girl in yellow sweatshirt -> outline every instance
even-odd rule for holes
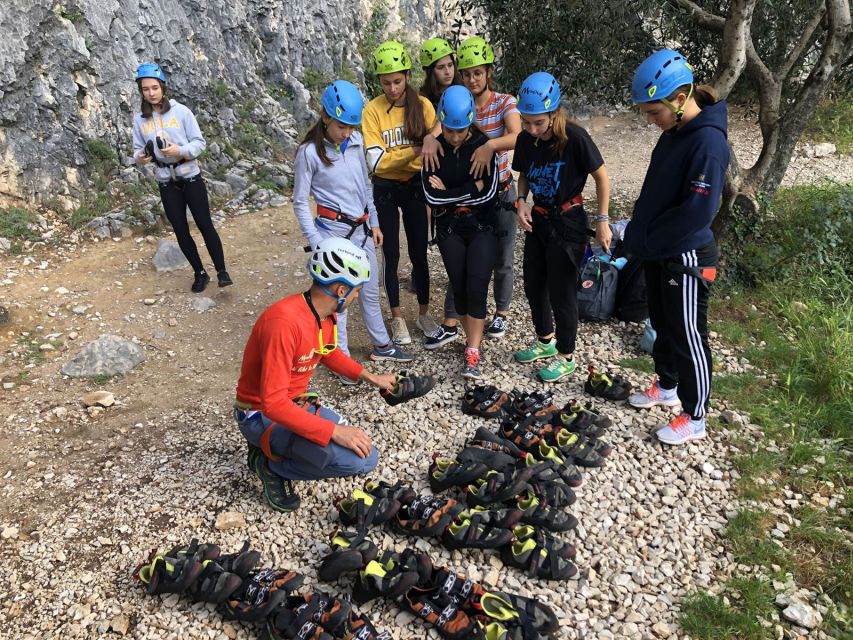
[[[383,279],[392,315],[391,326],[393,340],[401,345],[412,342],[400,308],[398,269],[400,254],[399,228],[401,210],[419,306],[419,316],[415,324],[427,336],[438,327],[428,314],[429,302],[429,273],[427,261],[428,221],[425,201],[420,176],[423,137],[435,127],[435,109],[427,99],[419,96],[409,83],[410,59],[402,45],[396,42],[385,42],[373,52],[373,62],[383,93],[369,102],[364,109],[362,127],[365,143],[368,167],[372,174],[373,196],[383,237]]]

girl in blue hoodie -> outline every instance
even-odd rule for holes
[[[322,112],[319,120],[308,132],[296,154],[293,205],[299,226],[311,247],[316,247],[322,239],[334,236],[348,239],[367,252],[370,263],[370,279],[363,287],[359,299],[362,316],[373,346],[370,358],[375,361],[390,360],[405,362],[413,360],[413,356],[399,349],[391,339],[383,322],[379,294],[379,273],[376,260],[376,247],[381,246],[383,240],[368,178],[362,136],[355,128],[361,124],[364,101],[358,89],[347,81],[339,80],[327,87],[321,98]],[[337,314],[338,346],[344,353],[349,354],[347,330],[347,310]],[[309,208],[309,195],[313,196],[316,204],[317,217],[313,217]]]
[[[715,279],[718,253],[710,225],[719,207],[729,159],[726,104],[718,99],[712,86],[695,86],[692,68],[679,52],[666,49],[654,53],[639,66],[633,78],[632,99],[650,123],[660,127],[663,132],[652,154],[647,174],[624,238],[626,251],[644,260],[650,320],[657,333],[653,354],[657,378],[649,389],[631,396],[628,403],[637,408],[681,405],[682,412],[657,431],[657,437],[666,444],[676,445],[706,437],[705,422],[711,385],[712,361],[708,340],[707,315],[710,282]]]

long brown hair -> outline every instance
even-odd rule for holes
[[[420,95],[426,98],[436,107],[444,89],[439,85],[434,72],[436,62],[425,68],[425,79],[419,91]],[[462,83],[459,72],[456,68],[456,64],[454,60],[454,76],[451,85],[461,85]]]
[[[551,125],[553,133],[554,147],[557,156],[562,155],[568,143],[568,137],[567,126],[570,125],[580,126],[577,121],[570,117],[564,107],[560,107],[552,115]]]
[[[147,119],[152,117],[154,112],[154,106],[150,103],[146,101],[142,92],[141,78],[137,83],[139,93],[142,97],[141,106],[141,113],[143,118]],[[154,78],[160,85],[163,97],[160,104],[160,113],[165,113],[169,111],[171,107],[170,103],[166,95],[166,85],[161,80]]]
[[[429,133],[429,126],[425,121],[424,107],[417,93],[410,83],[410,74],[407,70],[405,73],[406,80],[405,105],[404,136],[414,144],[419,146],[423,141],[424,137]]]
[[[327,155],[325,147],[325,134],[326,126],[321,117],[315,124],[306,134],[301,144],[314,144],[316,152],[322,163],[326,166],[330,166],[333,164],[331,159]]]
[[[692,96],[700,108],[716,104],[719,100],[719,95],[717,91],[712,85],[706,84],[694,85]],[[680,94],[690,95],[691,84],[687,84],[681,86],[675,91],[667,99],[671,101],[675,99]]]

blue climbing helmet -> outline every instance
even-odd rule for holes
[[[321,105],[329,116],[347,125],[357,126],[361,124],[364,101],[357,87],[348,81],[338,80],[325,89],[321,98]]]
[[[443,93],[437,107],[438,117],[441,124],[451,129],[465,129],[474,123],[476,115],[476,110],[473,96],[467,88],[459,85],[454,85],[447,88]]]
[[[156,79],[164,83],[166,82],[166,77],[161,67],[156,63],[152,63],[143,63],[137,68],[135,80],[138,81],[145,78],[151,78]]]
[[[522,114],[535,115],[554,112],[559,108],[561,98],[560,87],[554,76],[546,72],[535,72],[527,77],[522,84],[518,96],[518,109]]]
[[[692,67],[679,52],[669,49],[664,49],[655,52],[643,61],[634,73],[632,84],[632,100],[635,104],[659,101],[669,104],[667,100],[678,88],[687,85],[691,85],[691,95],[694,79]]]

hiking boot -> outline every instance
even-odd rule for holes
[[[544,382],[556,382],[572,374],[576,368],[576,364],[574,360],[562,356],[558,356],[544,368],[539,371],[536,375]]]
[[[665,444],[674,445],[680,445],[695,440],[702,439],[706,437],[705,421],[703,417],[698,420],[693,419],[688,413],[682,413],[671,420],[669,424],[658,430],[656,434],[659,440]]]
[[[416,322],[416,327],[422,331],[425,337],[431,336],[438,328],[438,326],[432,318],[427,314],[419,316]]]
[[[544,342],[537,340],[532,344],[530,348],[516,352],[514,356],[517,361],[523,363],[528,363],[539,359],[546,358],[558,355],[555,338],[551,338],[548,342]]]
[[[659,380],[655,379],[651,386],[645,391],[632,394],[628,399],[628,404],[636,408],[650,408],[656,406],[660,406],[673,407],[681,404],[677,394],[677,387],[672,389],[663,389],[660,385]]]
[[[285,513],[295,511],[299,507],[301,500],[299,495],[295,492],[292,481],[275,474],[269,467],[269,461],[263,456],[256,464],[257,472],[262,483],[265,497],[271,508],[277,511]]]
[[[199,293],[204,291],[207,285],[210,281],[210,277],[203,269],[202,271],[195,273],[194,281],[191,287],[191,291],[195,293]]]
[[[436,328],[436,330],[426,337],[424,345],[427,350],[434,350],[456,340],[460,334],[457,326],[449,326],[442,324]]]
[[[391,320],[390,325],[392,336],[392,340],[398,345],[403,345],[410,344],[412,340],[410,335],[404,318],[400,317],[392,317]]]
[[[222,288],[228,286],[233,285],[233,281],[227,271],[223,269],[217,272],[217,277],[218,287]]]
[[[258,461],[264,458],[264,454],[260,448],[249,443],[247,443],[248,448],[247,455],[247,467],[256,475],[260,477],[258,469]]]
[[[465,378],[472,379],[479,379],[483,377],[479,367],[480,355],[479,350],[468,348],[466,348],[465,353],[463,366],[461,375]]]
[[[508,320],[506,316],[496,314],[485,330],[484,335],[494,338],[499,338],[504,336],[508,327]]]
[[[406,362],[410,362],[414,360],[414,355],[413,355],[400,349],[393,341],[385,347],[374,347],[370,355],[370,359],[374,361],[385,361]]]

